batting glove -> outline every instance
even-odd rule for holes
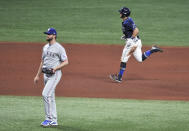
[[[121,40],[127,40],[124,34],[122,37],[121,35]]]

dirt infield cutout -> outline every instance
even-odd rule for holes
[[[126,70],[123,77],[123,82],[120,84],[111,82],[108,77],[109,74],[118,72],[123,45],[107,45],[73,44],[63,44],[67,52],[69,60],[69,65],[63,69],[63,77],[56,90],[56,96],[75,97],[113,98],[143,99],[168,100],[189,100],[189,60],[188,62],[189,54],[189,47],[161,47],[164,49],[164,53],[160,53],[154,54],[148,59],[142,63],[138,63],[133,57],[129,60]],[[43,78],[41,75],[41,80],[37,86],[34,86],[33,79],[38,69],[41,57],[42,48],[44,44],[40,43],[23,43],[5,42],[7,43],[0,42],[0,66],[1,70],[0,81],[0,95],[13,95],[36,96],[40,96],[43,88]],[[152,47],[143,47],[143,51],[144,51]]]

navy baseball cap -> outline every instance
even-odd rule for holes
[[[57,33],[55,29],[53,28],[48,28],[48,31],[46,32],[44,32],[44,34],[51,35],[57,35]]]

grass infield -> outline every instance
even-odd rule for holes
[[[149,45],[156,44],[170,46],[189,46],[189,36],[188,38],[189,30],[189,11],[188,9],[189,1],[187,0],[119,0],[51,0],[1,0],[0,3],[0,28],[0,41],[37,42],[45,42],[45,37],[42,32],[46,31],[48,27],[53,27],[57,29],[58,33],[58,41],[68,43],[89,43],[120,44],[124,44],[124,41],[119,40],[122,34],[121,27],[121,20],[118,11],[121,7],[126,6],[130,8],[132,12],[131,15],[139,29],[141,38],[144,45]]]
[[[49,128],[47,129],[40,127],[40,123],[44,120],[44,109],[42,99],[41,97],[7,96],[0,96],[0,116],[1,120],[0,125],[0,131],[29,131],[27,130],[35,131],[57,131],[61,130],[66,131],[189,131],[189,111],[188,113],[189,106],[189,102],[183,101],[168,101],[146,100],[138,100],[116,99],[77,98],[56,97],[56,101],[57,105],[59,126],[56,128]]]

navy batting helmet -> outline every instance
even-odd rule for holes
[[[119,10],[120,14],[122,14],[121,18],[122,18],[130,16],[131,11],[128,9],[130,8],[124,7]]]

